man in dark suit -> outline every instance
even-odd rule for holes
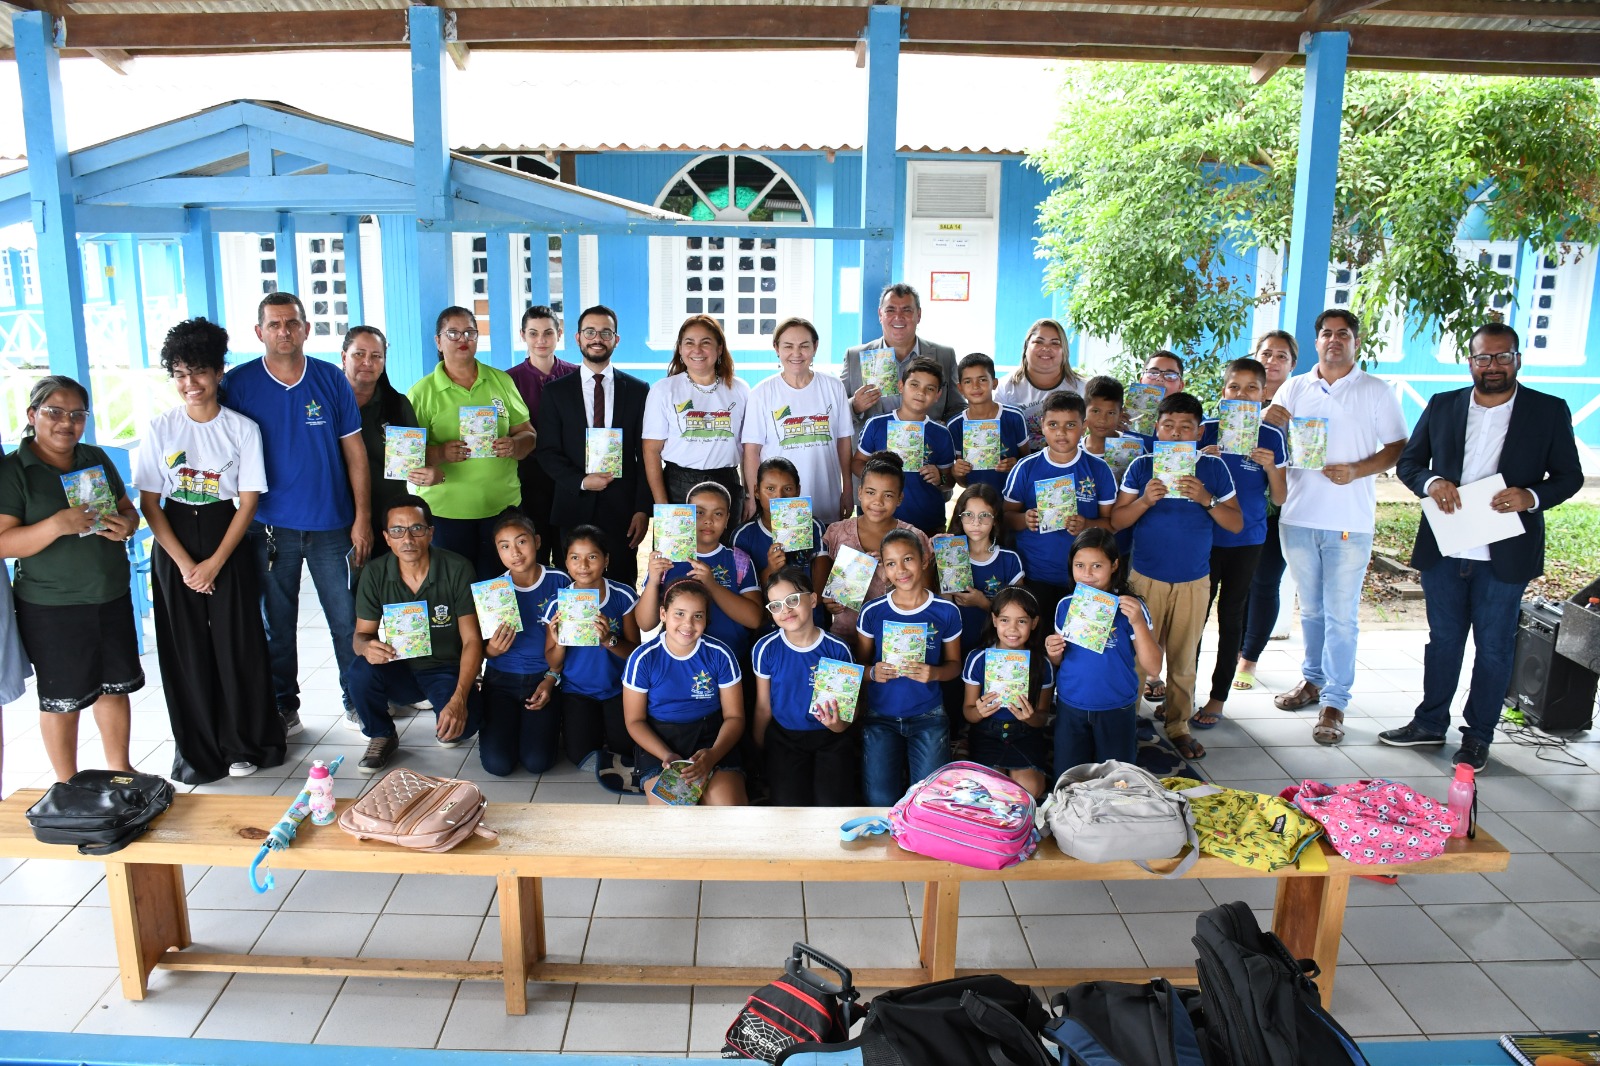
[[[1542,573],[1544,560],[1544,513],[1575,495],[1584,482],[1568,405],[1559,398],[1518,385],[1519,337],[1511,327],[1495,321],[1479,327],[1471,339],[1468,359],[1474,386],[1435,395],[1426,407],[1398,462],[1397,475],[1419,496],[1431,496],[1443,513],[1452,514],[1462,505],[1458,487],[1500,473],[1506,485],[1488,503],[1494,511],[1519,514],[1524,529],[1521,535],[1443,557],[1426,518],[1420,523],[1411,564],[1421,571],[1430,635],[1425,655],[1423,696],[1410,724],[1380,733],[1379,741],[1396,747],[1444,745],[1469,628],[1475,642],[1475,659],[1464,716],[1463,741],[1452,761],[1483,769],[1511,677],[1520,604],[1527,582]]]
[[[877,415],[895,412],[898,407],[898,395],[885,396],[875,383],[864,383],[860,358],[863,351],[893,348],[897,365],[897,377],[902,377],[911,360],[919,355],[934,359],[942,369],[944,380],[940,395],[927,413],[927,417],[943,424],[966,407],[957,386],[956,360],[953,348],[924,340],[916,335],[921,319],[920,297],[913,287],[902,282],[888,285],[880,296],[878,315],[883,332],[877,340],[847,349],[842,375],[846,391],[850,395],[854,429],[857,440],[866,422]]]
[[[643,381],[613,368],[610,360],[619,340],[616,313],[599,304],[582,312],[576,337],[583,362],[576,372],[546,384],[538,414],[536,459],[554,483],[552,517],[564,540],[574,526],[596,524],[612,538],[608,576],[631,587],[637,578],[637,550],[647,533],[653,498],[643,473],[640,454],[643,418],[648,389]],[[586,472],[586,429],[621,428],[623,445],[621,476]],[[557,566],[565,565],[557,546]]]

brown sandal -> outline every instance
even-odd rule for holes
[[[1320,698],[1320,691],[1318,687],[1305,679],[1295,688],[1274,698],[1274,703],[1279,709],[1287,711],[1299,710],[1317,703]]]
[[[1344,738],[1344,712],[1335,708],[1324,706],[1312,731],[1313,738],[1318,744],[1329,745],[1337,744]]]

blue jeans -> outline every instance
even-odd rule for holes
[[[480,763],[486,771],[497,776],[508,776],[520,765],[530,773],[542,774],[556,764],[560,752],[558,743],[562,730],[562,697],[559,691],[553,692],[551,702],[538,710],[528,710],[525,704],[545,675],[512,673],[489,669],[483,676],[483,720],[479,743]]]
[[[1355,674],[1359,629],[1358,613],[1364,577],[1371,553],[1372,533],[1345,532],[1282,524],[1280,530],[1284,555],[1298,588],[1304,645],[1303,678],[1320,689],[1320,705],[1343,711],[1348,707]]]
[[[1074,766],[1114,759],[1130,763],[1137,763],[1137,701],[1124,708],[1098,711],[1087,711],[1069,706],[1058,701],[1055,705],[1056,717],[1054,723],[1054,771],[1057,776]]]
[[[903,719],[869,713],[862,728],[862,752],[865,801],[868,806],[889,807],[896,803],[905,792],[910,782],[921,780],[949,761],[948,719],[941,705],[926,712]]]
[[[1425,653],[1423,698],[1413,715],[1417,725],[1431,734],[1444,735],[1449,727],[1451,705],[1458,685],[1469,628],[1474,639],[1475,658],[1464,716],[1463,733],[1490,744],[1501,713],[1514,668],[1514,654],[1521,599],[1527,584],[1509,584],[1494,578],[1490,562],[1444,558],[1421,574],[1430,635]]]
[[[459,671],[455,667],[414,670],[404,661],[395,661],[377,666],[360,657],[353,659],[347,678],[351,697],[361,721],[363,733],[370,738],[396,736],[395,722],[387,709],[390,702],[407,705],[429,700],[436,718],[452,697],[459,681]],[[478,693],[475,687],[467,693],[467,722],[458,740],[469,740],[478,731],[480,715]]]
[[[261,582],[263,615],[275,698],[280,712],[299,710],[297,627],[302,564],[308,568],[328,625],[347,710],[352,706],[347,673],[354,656],[355,596],[349,585],[347,556],[352,547],[348,529],[302,531],[279,527],[269,528],[254,520],[247,531],[247,543]]]

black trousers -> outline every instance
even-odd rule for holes
[[[862,764],[857,729],[851,728],[840,734],[826,729],[795,731],[786,729],[775,721],[768,724],[765,734],[765,762],[770,804],[774,806],[855,806],[860,804]]]
[[[565,748],[570,760],[576,764],[589,753],[603,748],[621,757],[626,764],[633,765],[636,747],[626,727],[621,694],[603,701],[579,694],[562,692],[562,718]]]
[[[1258,544],[1238,547],[1213,547],[1210,558],[1210,596],[1207,612],[1215,603],[1218,626],[1218,646],[1211,682],[1210,699],[1226,703],[1234,679],[1244,631],[1246,609],[1250,599],[1252,584],[1264,546]]]
[[[188,588],[175,562],[157,543],[152,550],[153,605],[157,650],[175,745],[172,779],[198,785],[228,776],[230,763],[244,761],[271,768],[284,763],[286,743],[283,721],[276,709],[256,572],[242,544],[217,574],[213,593],[203,595]],[[197,507],[167,499],[162,510],[184,550],[198,563],[210,557],[221,543],[237,509],[226,502]]]
[[[1287,563],[1282,552],[1278,514],[1269,516],[1266,536],[1253,580],[1245,618],[1245,633],[1241,650],[1242,657],[1247,661],[1256,662],[1264,651],[1280,612],[1280,587]]]
[[[533,454],[519,463],[519,478],[522,495],[520,510],[532,520],[540,538],[540,547],[536,557],[540,565],[562,567],[565,561],[561,557],[561,539],[559,527],[552,520],[554,483],[537,462]]]

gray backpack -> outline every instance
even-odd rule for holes
[[[1115,760],[1075,766],[1063,772],[1037,812],[1038,828],[1051,832],[1063,853],[1085,862],[1133,861],[1147,872],[1168,878],[1181,877],[1197,860],[1199,851],[1193,816],[1186,798],[1163,787],[1153,774],[1132,764]],[[1147,861],[1176,857],[1188,845],[1189,851],[1172,871],[1152,870]]]

